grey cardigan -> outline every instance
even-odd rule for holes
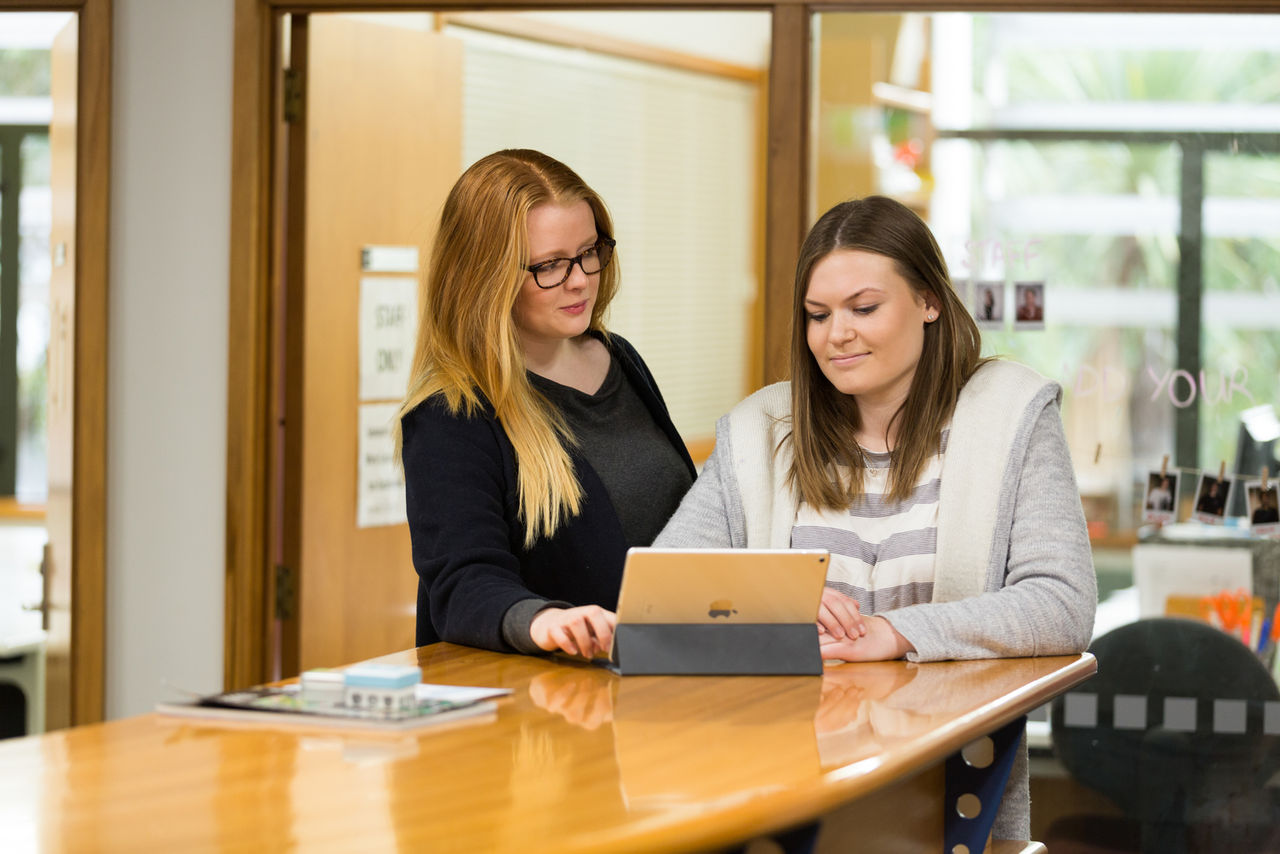
[[[1029,369],[1012,362],[991,361],[980,368],[962,390],[953,417],[941,478],[933,601],[880,614],[914,645],[911,661],[1054,655],[1084,651],[1090,640],[1096,606],[1096,580],[1082,507],[1058,409],[1062,389]],[[780,440],[790,431],[790,383],[778,383],[747,398],[717,423],[715,448],[695,484],[653,545],[670,548],[788,548],[799,500],[785,482],[791,459],[789,444]],[[1025,759],[1020,756],[997,823],[997,835],[1027,839],[1029,824]]]

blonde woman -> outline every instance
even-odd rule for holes
[[[1083,651],[1089,643],[1096,603],[1096,582],[1082,508],[1059,414],[1060,388],[1022,365],[980,358],[979,330],[950,283],[943,255],[925,223],[906,207],[882,196],[840,203],[817,222],[801,247],[794,292],[791,381],[765,387],[718,422],[715,451],[655,546],[825,548],[833,553],[818,622],[823,658],[853,661],[906,658],[913,661],[1065,654]],[[1026,765],[1021,765],[1000,812],[997,835],[1029,837]]]
[[[627,547],[650,544],[693,481],[694,469],[651,374],[631,344],[605,330],[604,318],[620,279],[611,219],[602,200],[567,166],[534,150],[506,150],[484,157],[465,171],[448,195],[428,271],[409,391],[401,409],[400,434],[413,558],[419,578],[417,644],[442,640],[502,651],[534,654],[555,651],[590,657],[609,651],[622,567]]]

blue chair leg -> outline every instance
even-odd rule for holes
[[[976,767],[965,760],[960,753],[952,755],[945,763],[944,850],[947,854],[980,854],[985,847],[1007,784],[1027,718],[1020,717],[988,736],[993,742],[993,760],[984,767]],[[967,819],[960,811],[973,812],[967,797],[963,803],[961,797],[976,796],[979,809]]]

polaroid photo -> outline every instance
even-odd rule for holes
[[[1005,292],[1004,281],[976,281],[973,287],[973,313],[979,328],[994,329],[1004,328]]]
[[[1276,480],[1268,479],[1267,488],[1263,489],[1261,480],[1245,482],[1248,510],[1248,517],[1252,531],[1261,536],[1280,537],[1280,491]]]
[[[1175,471],[1160,472],[1156,470],[1149,473],[1148,482],[1144,498],[1144,521],[1166,524],[1176,521],[1179,473]]]
[[[1015,330],[1027,331],[1044,329],[1045,294],[1045,286],[1043,282],[1016,282],[1014,286],[1014,326]]]
[[[1192,518],[1203,523],[1214,525],[1224,524],[1235,481],[1230,477],[1225,476],[1220,480],[1214,472],[1203,471],[1200,475],[1196,493],[1196,498],[1193,508]]]

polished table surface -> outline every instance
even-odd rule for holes
[[[376,659],[421,665],[427,682],[511,688],[491,716],[401,734],[228,726],[153,714],[0,743],[0,851],[232,851],[296,849],[470,851],[681,851],[720,846],[806,821],[935,769],[948,755],[1085,680],[1097,669],[1092,656],[910,664],[902,661],[828,666],[822,677],[623,677],[569,659],[542,659],[439,644]]]

